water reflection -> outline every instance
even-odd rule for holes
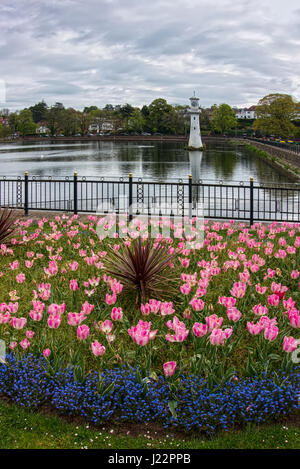
[[[250,176],[253,176],[256,182],[288,182],[287,178],[279,173],[258,156],[247,150],[242,146],[226,144],[207,144],[207,150],[203,152],[189,152],[185,150],[185,144],[181,142],[118,142],[96,141],[98,142],[72,143],[40,143],[0,145],[0,176],[15,175],[23,175],[26,170],[32,175],[44,177],[72,176],[75,170],[82,176],[109,177],[126,177],[130,171],[136,177],[141,177],[165,179],[174,178],[188,179],[188,175],[192,172],[194,179],[201,179],[205,181],[223,180],[224,182],[235,181],[248,181]]]

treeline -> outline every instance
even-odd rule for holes
[[[77,135],[87,135],[91,133],[138,134],[188,135],[190,125],[189,106],[171,106],[164,98],[157,98],[152,103],[139,108],[128,104],[115,106],[108,104],[101,109],[96,106],[85,107],[83,111],[79,111],[72,108],[65,108],[63,104],[58,102],[50,107],[43,101],[17,112],[2,111],[2,124],[0,120],[0,138],[12,135],[36,135],[37,131],[51,136],[58,135],[72,136]],[[300,138],[300,104],[294,101],[290,95],[282,94],[271,94],[261,99],[256,107],[256,113],[257,119],[237,119],[235,110],[227,104],[215,105],[210,108],[201,110],[200,120],[201,130],[203,134],[217,133],[221,134],[228,133],[232,135],[248,134],[281,136],[282,138],[295,137]]]

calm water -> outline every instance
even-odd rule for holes
[[[232,181],[248,181],[251,175],[256,182],[279,182],[288,181],[287,177],[280,174],[256,155],[241,146],[226,144],[208,144],[205,152],[189,152],[184,149],[184,143],[170,142],[165,143],[117,142],[99,142],[84,143],[50,143],[0,144],[0,176],[23,175],[26,170],[33,176],[72,176],[74,171],[77,171],[79,176],[120,177],[132,172],[135,177],[160,178],[164,179],[175,178],[186,178],[192,173],[194,179]]]

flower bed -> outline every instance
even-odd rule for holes
[[[123,273],[131,255],[140,266],[146,240],[139,247],[134,238],[139,234],[145,240],[150,227],[141,220],[134,220],[128,229],[122,221],[115,227],[113,221],[92,215],[84,223],[76,216],[70,217],[63,215],[52,220],[44,219],[35,224],[30,220],[16,222],[17,232],[10,245],[0,244],[0,337],[13,352],[16,362],[10,367],[1,368],[0,390],[22,402],[27,402],[21,389],[6,377],[23,362],[29,367],[34,356],[45,355],[37,367],[47,378],[44,391],[37,395],[46,397],[56,408],[85,415],[95,422],[114,416],[123,419],[135,418],[141,421],[156,418],[167,424],[175,423],[186,428],[203,428],[209,432],[221,425],[229,425],[252,418],[257,421],[289,411],[295,407],[295,396],[291,396],[298,386],[296,369],[300,323],[299,224],[284,223],[267,226],[257,224],[250,230],[243,225],[235,226],[232,222],[204,224],[203,239],[197,238],[196,219],[188,228],[181,222],[174,223],[167,220],[159,223],[163,234],[156,233],[154,249],[161,248],[164,255],[161,278],[155,270],[156,261],[152,263],[152,276],[141,288],[130,291],[132,280]],[[87,390],[93,395],[97,374],[105,370],[105,386],[118,380],[123,384],[108,393],[98,410],[91,411],[93,399],[85,405]],[[110,274],[113,257],[121,276]],[[27,405],[38,405],[42,397],[30,398]],[[257,395],[265,410],[255,404]],[[203,417],[212,413],[211,422]],[[140,396],[139,406],[135,401],[136,394]],[[287,377],[286,386],[279,387]],[[148,379],[150,389],[144,390]],[[242,396],[239,403],[236,392]],[[99,240],[99,227],[103,233]],[[143,390],[139,395],[136,386]],[[112,237],[103,237],[110,232]]]
[[[174,401],[174,390],[167,378],[161,376],[156,380],[149,378],[143,379],[138,369],[119,368],[105,371],[100,374],[92,370],[83,383],[76,379],[73,367],[49,374],[47,361],[43,357],[38,358],[29,354],[17,362],[14,354],[8,354],[6,365],[0,365],[0,374],[1,392],[10,397],[21,406],[37,408],[46,403],[63,414],[73,416],[82,416],[94,424],[98,425],[108,422],[159,422],[165,427],[174,426],[188,430],[199,430],[208,434],[213,434],[219,430],[227,430],[236,425],[240,426],[250,422],[262,423],[279,419],[299,409],[298,399],[299,391],[299,375],[297,370],[290,374],[280,373],[274,376],[229,381],[221,386],[209,387],[204,379],[198,376],[181,377],[180,383],[176,387],[176,401]]]

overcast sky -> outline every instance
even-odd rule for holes
[[[58,101],[79,110],[88,105],[123,104],[127,102],[136,106],[148,104],[155,98],[162,97],[172,104],[186,104],[194,89],[204,107],[225,102],[233,106],[246,106],[257,103],[260,98],[271,92],[289,93],[300,101],[300,0],[16,0],[0,0],[0,102],[0,107],[19,109],[32,105],[44,99],[49,106]],[[4,103],[4,83],[6,90],[6,103]]]

